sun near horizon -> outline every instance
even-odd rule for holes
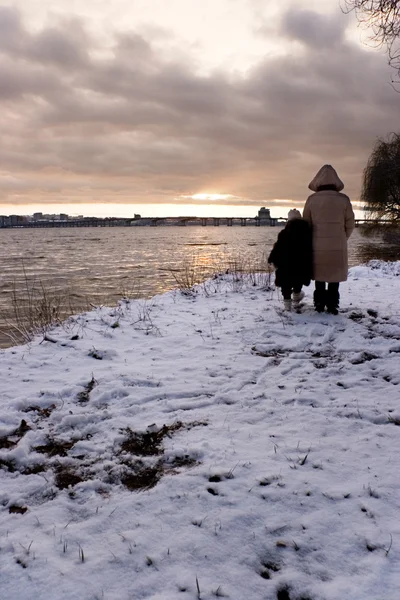
[[[190,198],[194,200],[215,201],[225,200],[226,199],[233,198],[233,195],[231,194],[211,193],[203,192],[201,193],[197,193],[190,196],[185,196],[186,198]]]

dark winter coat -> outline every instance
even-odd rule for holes
[[[268,262],[274,265],[276,269],[275,280],[275,285],[279,287],[291,287],[305,285],[309,285],[312,278],[312,233],[310,225],[304,219],[294,219],[288,221],[284,229],[279,233],[278,238],[268,258]]]

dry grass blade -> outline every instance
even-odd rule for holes
[[[13,281],[10,295],[11,299],[9,310],[2,313],[2,320],[5,325],[1,328],[1,332],[12,344],[27,343],[31,341],[35,334],[41,334],[45,337],[48,331],[54,326],[60,324],[69,316],[81,310],[83,306],[74,306],[72,299],[73,295],[71,291],[48,286],[44,283],[28,276],[23,265],[22,269],[23,275],[22,284],[18,285],[16,280]]]

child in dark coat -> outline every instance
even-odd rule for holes
[[[284,229],[279,233],[278,238],[268,258],[268,263],[273,264],[276,270],[275,277],[275,286],[280,287],[283,296],[285,309],[289,311],[292,309],[292,293],[293,295],[293,307],[298,308],[300,302],[304,295],[302,291],[302,286],[310,284],[312,277],[312,234],[310,225],[301,217],[301,213],[298,210],[294,209],[288,212],[288,220]]]

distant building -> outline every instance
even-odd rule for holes
[[[43,220],[43,213],[41,212],[37,212],[33,214],[33,220],[36,221]]]
[[[19,215],[11,215],[9,216],[10,224],[13,227],[17,226],[22,226],[23,224],[27,222],[27,221],[26,217]]]
[[[278,219],[274,217],[272,217],[270,213],[270,209],[269,209],[265,207],[261,207],[258,212],[258,214],[255,218],[256,222],[260,225],[269,226],[274,226],[278,223]]]
[[[258,212],[258,217],[261,219],[266,219],[270,220],[271,218],[270,211],[271,210],[264,207],[261,207]]]

